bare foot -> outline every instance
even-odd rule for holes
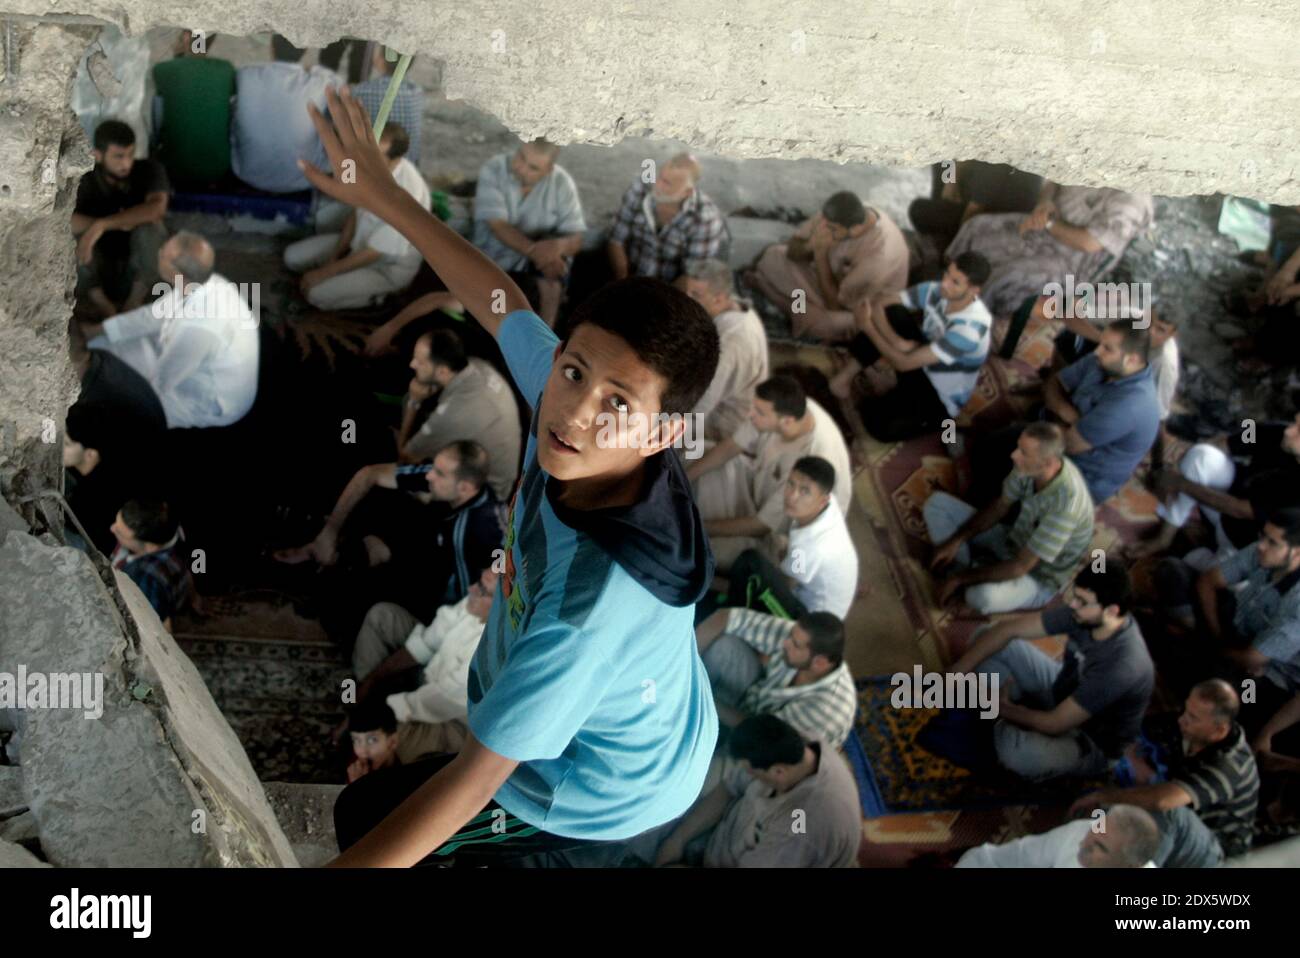
[[[293,548],[276,550],[271,554],[275,561],[285,564],[294,565],[317,560],[311,543]]]

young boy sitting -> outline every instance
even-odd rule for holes
[[[347,767],[347,780],[351,783],[376,770],[400,765],[398,754],[399,735],[397,719],[391,707],[379,696],[363,701],[352,710],[348,717],[348,725],[353,751],[353,758]]]
[[[717,736],[717,717],[692,628],[693,606],[707,589],[715,565],[681,462],[669,448],[681,439],[688,414],[713,378],[719,349],[716,331],[704,309],[666,283],[641,277],[611,284],[586,300],[571,318],[569,338],[561,342],[497,265],[433,216],[392,180],[363,107],[346,93],[327,95],[333,126],[313,107],[308,108],[333,166],[355,163],[355,183],[332,179],[300,161],[312,185],[336,199],[372,212],[415,244],[458,301],[497,339],[512,376],[534,411],[521,478],[511,502],[502,577],[468,679],[468,736],[461,752],[374,772],[345,789],[334,807],[341,866],[395,866],[496,861],[631,837],[680,816],[699,795]]]

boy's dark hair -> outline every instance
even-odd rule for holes
[[[422,338],[427,338],[430,352],[430,361],[434,364],[446,366],[457,373],[465,369],[468,364],[468,357],[462,340],[453,330],[437,329],[425,334]]]
[[[141,498],[129,501],[122,506],[121,515],[124,523],[140,541],[154,545],[164,545],[176,535],[178,523],[168,504],[162,500]]]
[[[102,153],[107,151],[109,146],[113,145],[125,148],[135,145],[136,140],[135,133],[127,123],[119,120],[111,119],[102,122],[96,127],[93,139],[94,149]]]
[[[809,478],[825,493],[831,493],[834,489],[836,476],[833,465],[823,458],[814,456],[807,456],[796,461],[792,467],[792,471],[797,471]]]
[[[666,380],[659,412],[684,415],[692,410],[711,382],[717,367],[720,348],[716,327],[703,307],[668,283],[656,278],[631,277],[608,284],[583,301],[574,312],[568,327],[567,340],[584,323],[593,325],[624,340],[643,363]]]
[[[446,445],[439,452],[447,451],[456,458],[457,464],[454,475],[456,482],[469,482],[477,489],[481,489],[486,484],[489,472],[490,458],[484,447],[472,440],[457,440]]]
[[[807,412],[807,397],[802,385],[793,377],[785,375],[777,375],[759,384],[754,391],[757,397],[771,403],[778,416],[791,416],[800,420]]]
[[[1292,507],[1278,508],[1266,516],[1266,522],[1275,526],[1280,529],[1287,544],[1292,547],[1300,546],[1300,508]]]
[[[95,449],[103,453],[107,440],[111,441],[112,431],[102,410],[86,403],[77,402],[68,410],[65,429],[67,437],[87,449]]]
[[[408,133],[402,125],[394,123],[389,123],[384,126],[383,138],[389,141],[388,148],[386,154],[389,159],[397,159],[405,156],[410,148],[410,138]]]
[[[300,61],[305,53],[305,48],[296,47],[284,37],[278,34],[274,34],[271,41],[273,57],[276,62],[286,62],[295,63]]]
[[[1075,577],[1074,585],[1092,592],[1096,595],[1098,603],[1104,608],[1113,605],[1118,607],[1121,614],[1126,614],[1133,609],[1133,595],[1131,581],[1127,570],[1114,563],[1107,563],[1100,572],[1089,566],[1083,567]]]
[[[731,755],[737,759],[746,760],[752,768],[764,771],[777,764],[795,765],[803,758],[805,741],[798,731],[775,715],[762,714],[747,718],[734,728],[730,737],[729,746]]]
[[[827,658],[833,667],[838,667],[843,660],[845,638],[843,621],[831,612],[820,611],[807,614],[797,620],[796,624],[809,635],[811,653],[815,656],[821,655]]]
[[[822,215],[831,223],[847,228],[851,228],[865,222],[866,218],[866,208],[859,197],[851,191],[842,191],[834,194],[825,201],[822,210]]]
[[[1138,327],[1133,319],[1118,319],[1107,324],[1106,330],[1121,333],[1120,349],[1123,355],[1137,355],[1146,363],[1149,357],[1149,344],[1150,340],[1149,327]]]
[[[982,254],[973,250],[969,250],[956,257],[953,264],[967,279],[972,286],[982,287],[991,274],[991,266],[987,258]]]
[[[359,733],[381,730],[389,734],[395,733],[398,723],[394,712],[381,695],[373,695],[353,707],[348,711],[348,732]]]

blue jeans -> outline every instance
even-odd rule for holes
[[[1041,608],[1050,602],[1058,590],[1041,582],[1030,573],[1012,579],[969,586],[965,592],[965,601],[972,608],[986,614]],[[978,510],[944,491],[937,491],[928,498],[923,507],[923,514],[931,542],[938,546],[950,539]],[[976,567],[1014,558],[1006,526],[999,524],[964,543],[958,551],[954,564],[958,568]]]
[[[1108,758],[1086,733],[1077,728],[1054,736],[1023,728],[1000,719],[994,727],[994,743],[999,762],[1007,769],[1024,778],[1039,781],[1063,776],[1089,777],[1105,773],[1109,766]],[[1062,668],[1062,663],[1045,654],[1026,640],[1016,639],[976,667],[977,672],[998,674],[1000,688],[1009,688],[1012,700],[1032,708],[1047,710],[1057,705],[1052,696],[1052,687]]]
[[[1159,868],[1212,868],[1221,866],[1225,856],[1218,839],[1189,806],[1182,806],[1171,810],[1152,813],[1161,830],[1161,841],[1153,861]]]

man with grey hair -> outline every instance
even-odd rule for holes
[[[1257,764],[1239,719],[1241,700],[1235,688],[1220,677],[1201,681],[1188,692],[1181,715],[1164,715],[1147,722],[1146,737],[1151,749],[1145,754],[1131,746],[1127,755],[1135,785],[1107,788],[1085,795],[1073,804],[1071,812],[1086,812],[1097,806],[1123,801],[1149,810],[1160,824],[1164,836],[1155,860],[1163,867],[1218,867],[1226,857],[1244,856],[1252,844],[1260,787]]]
[[[1137,806],[1114,805],[1099,816],[1074,820],[1042,834],[1026,836],[1000,845],[989,843],[968,850],[955,865],[959,868],[1156,868],[1154,860],[1162,837],[1159,828],[1152,815]]]
[[[608,255],[615,279],[622,279],[630,275],[655,277],[672,283],[682,273],[686,259],[727,259],[730,236],[724,216],[714,202],[697,187],[702,171],[699,161],[689,153],[680,153],[661,165],[654,180],[646,183],[643,176],[627,190],[609,236]]]
[[[169,428],[197,428],[231,425],[251,410],[256,395],[259,364],[258,321],[244,299],[242,291],[214,270],[215,256],[211,245],[198,234],[183,231],[170,238],[158,252],[158,272],[166,280],[153,290],[164,294],[156,301],[83,328],[90,348],[107,350],[122,359],[149,382],[161,402]]]
[[[712,317],[720,339],[720,351],[717,369],[708,388],[696,405],[694,413],[703,419],[704,440],[711,442],[720,441],[733,435],[747,418],[757,385],[768,378],[769,359],[766,335],[762,322],[750,304],[739,300],[735,293],[732,271],[727,263],[717,259],[687,260],[684,274],[677,279],[676,285],[702,306]]]
[[[923,515],[934,550],[931,569],[954,568],[937,590],[940,605],[964,590],[966,603],[985,614],[1044,607],[1068,583],[1092,539],[1094,505],[1080,471],[1064,454],[1064,432],[1055,424],[1036,422],[1025,427],[1011,456],[1013,468],[1004,481],[1000,495],[980,511],[944,491],[936,491],[924,504]],[[1011,526],[1003,522],[1017,502],[1021,509]]]

